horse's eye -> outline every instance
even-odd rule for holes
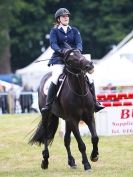
[[[71,56],[75,54],[73,53],[72,51],[70,54]]]

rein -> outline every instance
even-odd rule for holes
[[[75,73],[71,71],[66,67],[67,72],[73,75],[78,78],[81,90],[82,90],[81,84],[80,83],[79,76],[83,74],[84,75],[85,75],[85,71],[84,73],[81,69],[79,73]],[[88,94],[89,90],[89,88],[85,94],[79,94],[72,89],[69,83],[68,78],[67,76],[67,83],[69,87],[69,88],[75,95],[80,96],[86,96]]]

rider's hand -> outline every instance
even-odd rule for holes
[[[62,49],[59,49],[58,52],[62,57],[66,55],[66,53],[71,49],[67,49],[66,48]]]
[[[67,48],[63,49],[62,50],[62,54],[65,55],[66,55],[67,52],[71,50],[69,49],[65,49]]]

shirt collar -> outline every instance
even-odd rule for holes
[[[70,28],[71,30],[71,26],[67,25],[68,26],[63,26],[61,23],[58,27],[58,29],[66,27],[66,28]]]

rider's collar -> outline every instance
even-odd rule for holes
[[[71,29],[71,27],[69,25],[65,26],[61,24],[58,26],[58,29],[61,29],[62,28],[66,34],[68,28]]]

